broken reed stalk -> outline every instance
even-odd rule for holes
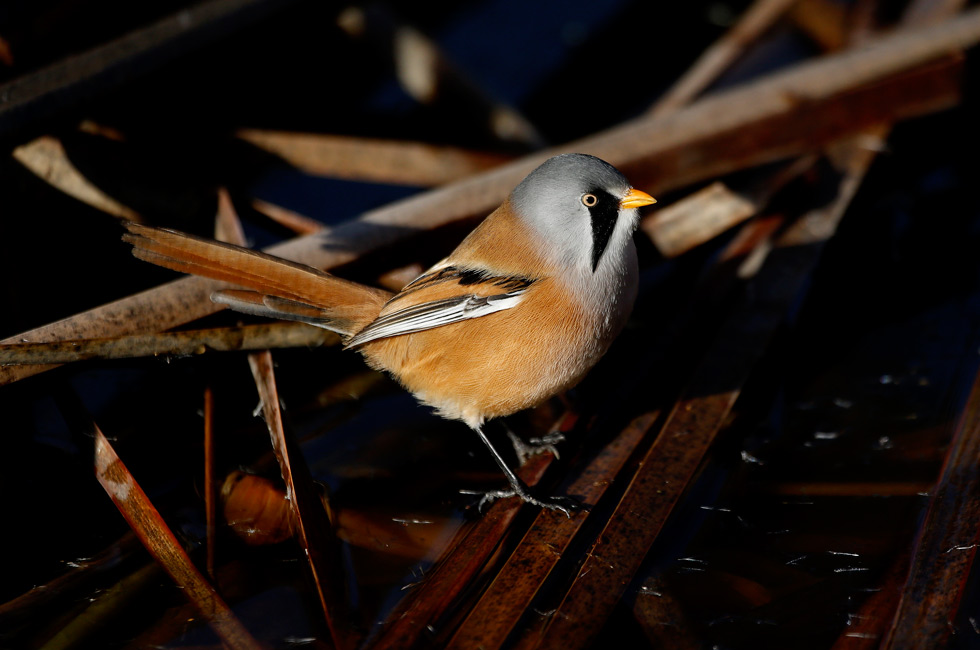
[[[90,421],[89,428],[95,439],[95,470],[97,479],[150,553],[170,575],[185,596],[198,608],[202,615],[228,647],[245,650],[259,650],[260,646],[194,565],[176,538],[134,478],[119,458],[109,441],[95,423]]]
[[[911,73],[909,69],[980,41],[980,8],[939,25],[897,33],[857,51],[841,53],[803,64],[703,99],[663,119],[642,117],[561,148],[595,154],[622,169],[637,185],[657,192],[775,159],[800,154],[878,122],[889,121],[953,105],[958,99],[957,65],[948,61]],[[321,268],[333,268],[425,230],[484,213],[496,207],[531,169],[558,150],[550,150],[369,212],[337,228],[270,247],[267,252]],[[11,338],[3,342],[40,341],[164,330],[218,311],[208,298],[216,283],[196,278],[187,278],[131,296]],[[0,385],[46,370],[51,366],[0,367]]]
[[[881,586],[862,606],[859,614],[840,636],[833,646],[834,650],[862,650],[880,647],[881,639],[889,634],[888,619],[895,612],[899,602],[901,581],[909,573],[910,554],[903,553],[894,562],[881,582]],[[795,488],[799,494],[874,495],[910,495],[926,493],[933,486],[920,483],[907,482],[903,483],[884,483],[833,485],[780,485],[780,493],[788,493]],[[947,18],[962,9],[965,3],[961,0],[914,0],[907,8],[903,16],[903,23],[907,25],[933,23]],[[844,146],[846,155],[854,155],[861,147],[861,136],[857,136]],[[856,37],[868,38],[867,26],[855,25],[857,33],[837,40],[852,40]],[[869,135],[883,142],[887,136],[888,128],[882,127],[873,131]],[[917,588],[916,583],[909,577],[907,593]],[[930,642],[916,647],[937,647]],[[950,617],[948,613],[942,620],[948,623]]]
[[[456,531],[456,525],[450,518],[427,515],[423,521],[412,521],[399,517],[405,513],[397,510],[387,512],[374,510],[366,511],[356,508],[334,508],[324,496],[322,500],[338,538],[351,545],[386,555],[400,557],[412,562],[432,562],[434,549],[442,549],[449,540],[447,530]],[[227,526],[246,543],[254,546],[275,544],[291,537],[294,526],[292,513],[285,489],[278,483],[266,478],[236,470],[226,477],[221,490],[222,509]]]
[[[0,345],[0,366],[19,364],[60,364],[91,359],[115,359],[160,356],[192,356],[214,351],[243,351],[281,348],[330,346],[339,343],[339,336],[326,330],[301,323],[274,322],[253,325],[114,337],[110,338],[69,340],[46,343],[17,343]]]
[[[78,200],[115,217],[132,221],[143,222],[138,213],[107,195],[82,175],[69,159],[61,141],[51,136],[43,136],[33,141],[15,148],[12,154],[15,159],[37,176],[62,192]]]
[[[237,137],[280,158],[294,167],[308,174],[366,182],[430,187],[449,183],[509,162],[514,157],[417,142],[404,142],[358,137],[248,129],[236,132]]]
[[[345,580],[338,541],[332,531],[326,511],[317,493],[301,451],[295,442],[284,430],[271,353],[266,351],[249,354],[249,363],[260,396],[263,413],[269,431],[272,444],[289,497],[289,505],[292,511],[295,535],[306,556],[316,590],[334,647],[342,650],[357,646],[357,637],[351,624]]]
[[[229,191],[224,187],[219,187],[217,191],[217,207],[214,226],[214,238],[219,241],[232,243],[244,247],[248,247],[243,227],[235,209]]]
[[[722,182],[717,181],[658,210],[648,217],[641,220],[639,227],[650,239],[665,258],[673,258],[687,252],[761,212],[785,185],[811,168],[818,158],[814,155],[806,155],[796,159],[767,174],[751,188],[734,189]]]

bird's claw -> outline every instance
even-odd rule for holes
[[[482,493],[476,509],[482,513],[485,506],[499,499],[518,496],[524,502],[546,509],[560,511],[570,518],[572,513],[582,509],[582,504],[574,498],[563,496],[550,496],[539,499],[526,492],[513,489],[491,491]]]

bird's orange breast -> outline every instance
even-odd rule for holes
[[[415,333],[374,341],[363,346],[362,352],[370,365],[390,372],[421,401],[438,409],[442,415],[477,425],[485,419],[507,415],[535,405],[577,383],[606,350],[610,338],[562,285],[551,278],[543,278],[527,290],[519,306],[493,314]]]

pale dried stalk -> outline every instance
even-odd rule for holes
[[[369,182],[427,187],[445,184],[508,162],[512,157],[416,142],[407,142],[322,134],[285,132],[253,129],[245,129],[237,132],[237,137],[277,156],[296,168],[309,174]]]
[[[327,227],[319,221],[293,211],[260,199],[252,199],[251,204],[254,209],[281,225],[298,234],[304,235],[322,232]]]
[[[51,136],[43,136],[28,143],[15,148],[12,154],[14,158],[37,176],[60,191],[84,203],[115,217],[135,221],[143,221],[138,213],[107,195],[82,175],[69,159],[61,141]]]

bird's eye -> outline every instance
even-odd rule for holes
[[[583,204],[587,207],[592,207],[596,205],[597,199],[596,195],[589,193],[583,195],[581,200]]]

